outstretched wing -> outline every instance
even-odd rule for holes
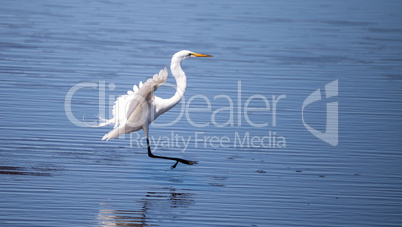
[[[159,74],[155,74],[152,78],[148,79],[145,83],[140,82],[138,88],[135,84],[132,90],[127,91],[127,94],[118,97],[114,103],[113,112],[113,119],[100,119],[104,121],[96,127],[108,125],[114,123],[115,123],[114,128],[126,124],[127,120],[130,116],[140,104],[144,101],[150,102],[154,100],[153,92],[167,80],[168,74],[166,66],[163,70],[160,70]]]

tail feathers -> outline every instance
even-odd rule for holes
[[[107,139],[105,140],[107,141],[111,139],[117,138],[120,134],[124,134],[123,128],[119,127],[118,127],[112,130],[108,133],[103,136],[102,140],[103,140]]]

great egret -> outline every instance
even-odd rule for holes
[[[105,122],[93,127],[99,127],[115,123],[114,129],[103,136],[102,140],[107,140],[115,138],[122,134],[126,134],[143,129],[144,132],[147,139],[148,156],[152,158],[160,158],[164,159],[175,160],[176,162],[171,168],[175,168],[179,162],[189,165],[197,164],[197,161],[191,161],[178,158],[160,156],[154,155],[151,151],[149,139],[149,124],[155,120],[159,116],[174,107],[181,99],[185,93],[186,85],[186,76],[181,67],[181,62],[185,59],[196,57],[212,57],[211,55],[201,54],[186,50],[182,50],[174,54],[171,60],[170,68],[177,84],[177,89],[175,95],[168,99],[163,99],[154,95],[154,91],[166,81],[168,76],[168,72],[166,67],[144,83],[140,82],[138,88],[135,84],[132,91],[128,91],[126,95],[122,95],[116,99],[113,109],[113,119],[100,119]]]

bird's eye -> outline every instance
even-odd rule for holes
[[[192,56],[193,54],[194,53],[189,53],[188,56]]]

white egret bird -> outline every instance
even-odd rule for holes
[[[115,138],[122,134],[126,134],[143,129],[147,140],[148,152],[148,156],[152,158],[160,158],[164,159],[175,160],[176,162],[171,168],[175,168],[179,162],[189,165],[197,164],[197,161],[191,161],[178,158],[160,156],[154,155],[151,151],[149,139],[149,124],[155,120],[159,116],[174,107],[180,101],[184,94],[186,89],[186,76],[181,67],[181,62],[185,59],[196,57],[212,57],[211,55],[201,54],[186,50],[181,50],[172,56],[170,68],[177,84],[177,90],[173,97],[167,99],[163,99],[154,95],[154,91],[166,81],[168,76],[168,72],[166,67],[144,83],[140,82],[138,88],[135,84],[132,91],[128,91],[126,95],[122,95],[116,99],[113,109],[113,119],[101,119],[105,122],[93,127],[98,127],[115,123],[114,129],[105,135],[102,140],[107,140]]]

